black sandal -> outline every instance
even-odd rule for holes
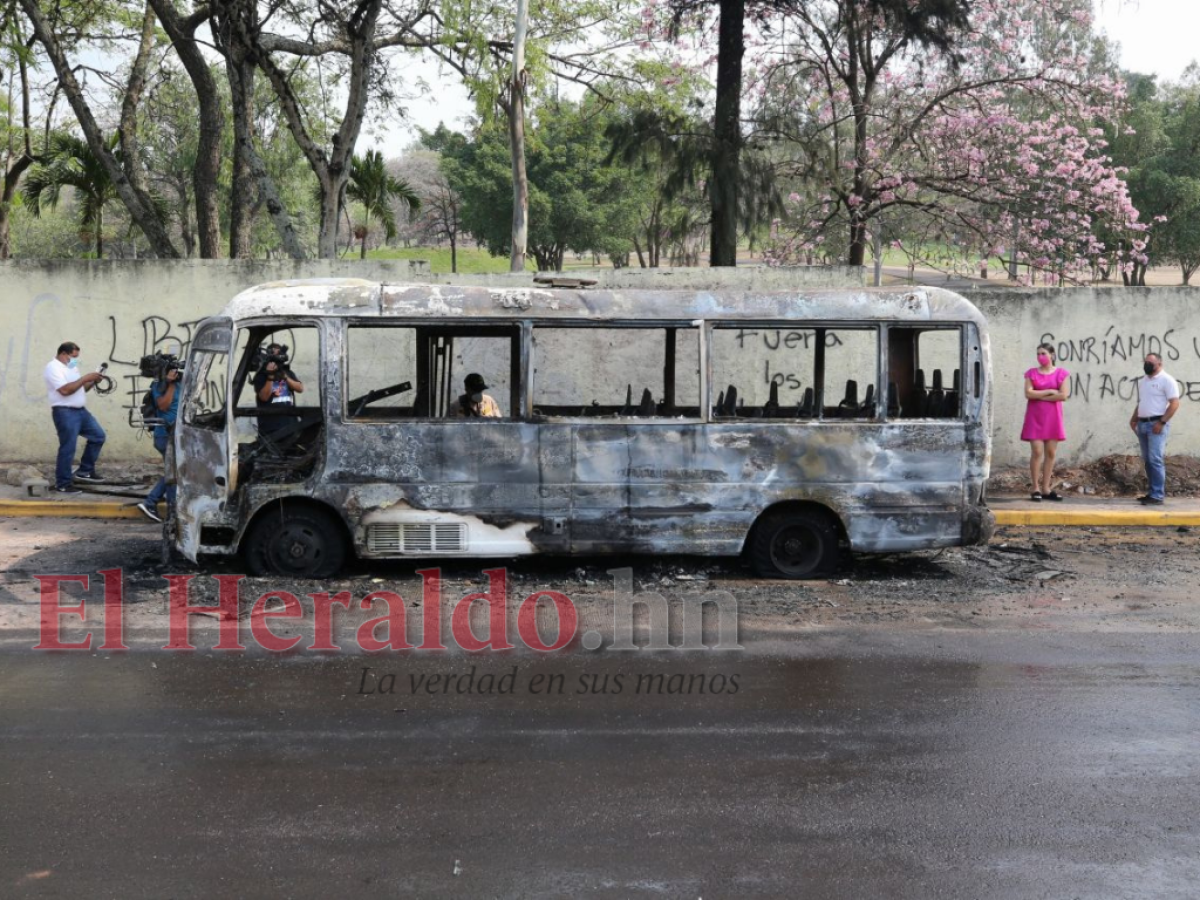
[[[1064,498],[1055,491],[1053,490],[1043,496],[1043,499],[1051,501],[1062,501]]]
[[[1031,493],[1031,500],[1040,502],[1043,498],[1040,492],[1035,491]]]

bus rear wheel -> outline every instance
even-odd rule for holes
[[[818,577],[829,573],[836,567],[839,556],[839,540],[836,526],[830,515],[813,510],[791,510],[770,513],[759,522],[754,531],[750,551],[751,563],[762,577],[797,579]]]
[[[345,559],[346,543],[340,523],[329,513],[310,508],[283,507],[269,511],[255,523],[246,539],[245,554],[249,570],[254,576],[275,575],[308,578],[326,578],[338,573]]]

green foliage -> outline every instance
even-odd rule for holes
[[[527,132],[527,168],[529,179],[529,249],[541,270],[561,269],[566,252],[601,252],[622,263],[633,248],[639,186],[635,173],[628,167],[607,162],[608,144],[604,137],[608,114],[598,104],[562,101],[540,105]],[[445,175],[463,199],[462,220],[465,229],[482,241],[495,256],[509,254],[512,212],[511,162],[506,128],[496,123],[482,125],[472,138],[459,142],[443,135],[422,135],[426,147],[441,150]]]
[[[525,62],[526,88],[533,97],[552,88],[560,76],[577,79],[586,76],[589,81],[599,72],[624,72],[629,65],[628,56],[615,52],[625,44],[629,9],[618,0],[530,0]],[[437,50],[458,72],[476,102],[477,114],[483,123],[499,118],[499,101],[504,98],[511,75],[511,42],[514,36],[516,4],[457,0],[442,0],[437,6],[438,29]],[[587,43],[587,53],[575,57],[579,42]]]
[[[102,256],[104,206],[117,197],[115,187],[100,161],[92,152],[86,141],[72,134],[58,133],[51,137],[44,161],[34,166],[29,172],[22,187],[23,200],[34,217],[40,216],[44,210],[57,208],[64,188],[74,191],[77,199],[79,232],[95,236],[97,256]],[[116,134],[108,142],[109,149],[119,161],[120,157]]]
[[[394,239],[397,232],[393,203],[398,201],[413,211],[420,210],[421,200],[408,183],[391,175],[387,170],[382,156],[378,150],[370,150],[363,156],[353,155],[349,182],[346,192],[347,200],[362,204],[368,219],[376,219],[383,225],[388,240]]]
[[[1132,197],[1145,222],[1153,220],[1148,251],[1158,260],[1179,265],[1185,285],[1200,266],[1200,71],[1194,67],[1186,73],[1182,84],[1158,88],[1151,76],[1129,75],[1131,108],[1122,133],[1113,137],[1114,155],[1119,162],[1129,168],[1128,182]]]

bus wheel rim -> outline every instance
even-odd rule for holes
[[[275,538],[272,555],[280,567],[286,571],[301,572],[309,570],[319,563],[326,550],[324,537],[318,532],[308,527],[296,525],[285,525]]]
[[[809,526],[800,524],[784,526],[774,536],[771,546],[771,559],[774,565],[782,571],[794,574],[805,574],[815,569],[821,558],[823,549],[823,543],[819,534]]]

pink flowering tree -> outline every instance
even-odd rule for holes
[[[651,40],[666,38],[679,43],[692,43],[699,56],[709,55],[696,66],[700,70],[715,68],[715,88],[709,140],[708,167],[711,176],[708,194],[711,212],[711,265],[735,266],[739,233],[744,233],[743,213],[747,205],[747,171],[757,167],[743,165],[743,149],[753,155],[757,149],[754,131],[743,117],[744,69],[748,32],[757,51],[760,43],[754,25],[769,29],[771,22],[788,16],[793,7],[804,6],[810,0],[646,0],[641,13],[641,28]],[[901,43],[947,51],[952,43],[951,30],[965,25],[971,0],[861,0],[862,11],[896,34]],[[658,122],[654,128],[661,134],[670,123]]]
[[[916,47],[863,0],[809,0],[758,21],[764,37],[755,85],[761,119],[786,149],[781,168],[796,186],[787,218],[775,223],[771,258],[780,263],[804,258],[820,243],[844,245],[846,262],[862,266],[873,229],[904,222],[981,256],[1001,256],[1062,279],[1094,268],[1104,260],[1124,268],[1143,262],[1147,226],[1139,222],[1121,171],[1107,157],[1103,126],[1121,115],[1125,85],[1094,51],[1091,0],[975,0],[968,25],[955,37],[953,56],[932,56]]]

